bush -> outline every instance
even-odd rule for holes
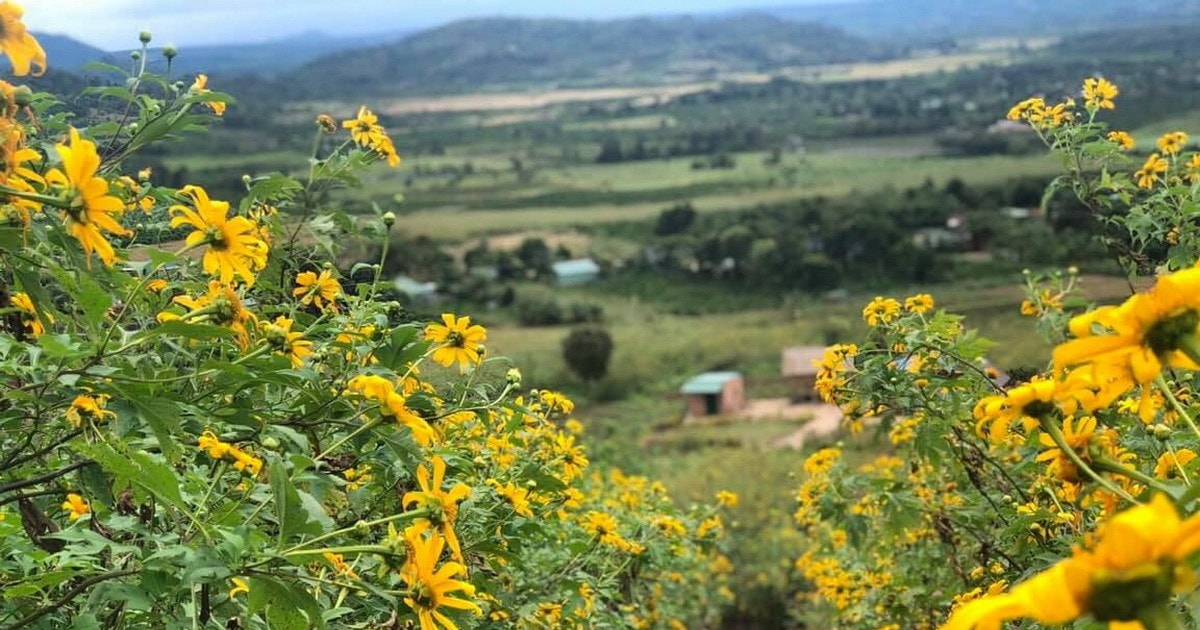
[[[613,342],[610,334],[602,328],[589,326],[575,329],[562,341],[562,355],[569,369],[585,381],[596,381],[606,376],[613,349]]]

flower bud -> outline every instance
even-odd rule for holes
[[[139,32],[138,40],[143,44],[149,44],[152,39],[152,34],[147,30],[143,30]]]
[[[266,448],[273,450],[279,448],[280,444],[279,440],[272,436],[265,436],[261,441],[261,445]]]
[[[1151,426],[1151,432],[1153,436],[1160,440],[1168,440],[1172,434],[1172,429],[1165,424],[1158,423]]]
[[[513,388],[519,388],[522,381],[522,375],[519,369],[514,367],[509,369],[506,374],[506,383]]]
[[[178,52],[176,46],[172,45],[167,45],[162,48],[161,52],[164,57],[169,60],[173,59],[177,56]]]
[[[140,51],[135,50],[130,53],[130,58],[134,61],[139,61],[142,57],[142,55]]]
[[[249,186],[252,180],[251,176],[248,174],[243,174],[241,179],[243,184],[246,186]]]
[[[333,118],[328,114],[322,113],[317,116],[315,122],[322,132],[329,134],[333,134],[337,132],[337,125]]]
[[[26,107],[30,106],[33,100],[33,91],[26,85],[16,86],[13,92],[14,103],[19,107]]]
[[[393,226],[396,220],[396,216],[394,212],[388,211],[383,214],[382,217],[385,226],[389,228]]]

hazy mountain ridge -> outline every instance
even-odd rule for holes
[[[728,72],[760,72],[788,66],[881,59],[893,55],[892,46],[855,37],[835,28],[816,24],[800,23],[762,14],[745,14],[721,18],[683,17],[640,18],[604,21],[498,18],[464,20],[417,34],[393,44],[339,53],[312,62],[291,75],[299,83],[320,76],[322,90],[383,93],[419,90],[452,91],[512,83],[573,84],[600,84],[643,79],[702,78]]]
[[[1191,22],[1200,20],[1200,0],[1056,0],[1050,3],[1043,0],[866,0],[857,2],[832,2],[821,5],[793,6],[784,5],[761,9],[779,17],[836,26],[858,36],[871,37],[902,37],[922,39],[937,39],[962,37],[1059,35],[1099,29],[1160,24],[1181,20]]]

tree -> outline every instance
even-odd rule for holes
[[[594,326],[585,326],[573,330],[562,342],[563,359],[571,371],[586,381],[598,380],[606,375],[613,348],[613,340],[607,330]]]
[[[596,160],[599,163],[614,163],[621,162],[625,159],[623,153],[619,139],[614,136],[609,136],[603,141],[600,152]]]
[[[687,201],[676,204],[670,208],[661,212],[658,217],[654,232],[658,236],[667,236],[681,233],[687,230],[694,222],[697,214],[691,202]]]

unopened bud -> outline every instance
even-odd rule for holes
[[[252,180],[251,176],[248,174],[243,174],[241,180],[242,178],[242,183],[247,186],[249,186]]]
[[[396,216],[394,212],[389,211],[382,214],[382,219],[385,225],[385,226],[389,228],[393,226],[396,220]]]
[[[322,132],[329,134],[333,134],[337,132],[337,125],[333,118],[328,114],[323,113],[318,115],[315,121]]]
[[[333,268],[333,264],[329,261],[325,261],[322,266],[322,268],[326,270],[330,270]]]
[[[506,374],[506,383],[513,388],[519,388],[522,381],[522,375],[519,369],[514,367],[509,369]]]
[[[268,449],[274,450],[280,446],[280,443],[278,439],[272,436],[265,436],[261,441],[262,446]]]
[[[130,52],[130,57],[133,61],[137,61],[141,59],[142,56],[140,51],[135,51]]]
[[[1151,426],[1151,432],[1153,436],[1160,440],[1166,440],[1170,438],[1172,434],[1172,429],[1165,424],[1159,423]]]
[[[19,107],[27,107],[31,105],[33,100],[33,91],[26,85],[16,86],[13,92],[14,103]]]
[[[138,38],[141,43],[145,44],[149,44],[152,39],[152,34],[147,30],[141,30],[139,34]]]
[[[132,122],[127,125],[128,130],[132,133],[136,133],[140,127],[139,122]]]
[[[166,59],[171,60],[177,56],[178,52],[176,46],[172,45],[166,45],[161,49],[162,54]]]

